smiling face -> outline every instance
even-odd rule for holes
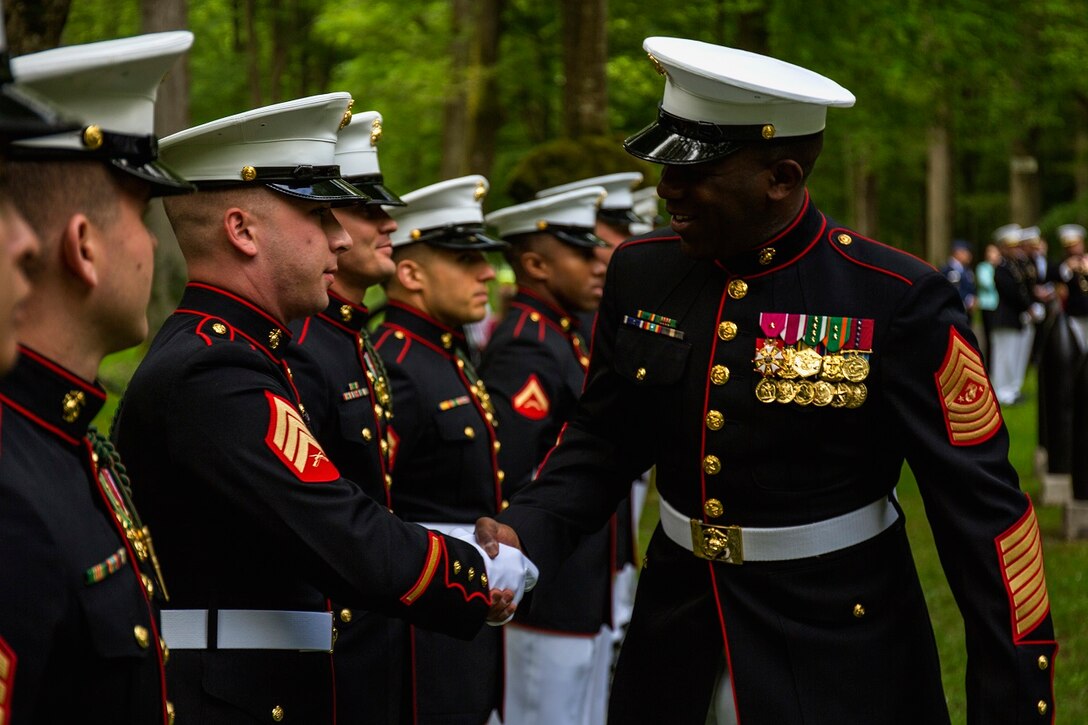
[[[378,204],[368,204],[333,209],[333,213],[352,240],[352,248],[339,257],[334,290],[346,298],[358,301],[368,287],[385,281],[395,273],[396,265],[392,259],[392,244],[389,235],[397,229],[397,224]]]

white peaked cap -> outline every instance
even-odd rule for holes
[[[813,71],[767,56],[693,40],[667,37],[649,37],[642,44],[655,66],[666,78],[664,93],[657,121],[625,141],[625,148],[635,156],[659,163],[673,164],[698,163],[723,157],[747,143],[813,134],[824,130],[827,107],[849,107],[855,104],[855,96],[837,83]]]
[[[1057,232],[1059,238],[1063,245],[1072,245],[1079,241],[1084,242],[1086,235],[1085,227],[1078,224],[1066,224],[1058,227]]]
[[[339,92],[306,97],[255,109],[206,123],[177,133],[163,139],[160,147],[163,159],[202,189],[253,186],[263,185],[289,196],[317,201],[356,203],[367,201],[367,197],[343,180],[335,159],[338,131],[348,117],[351,100],[350,93]]]
[[[506,238],[533,232],[547,232],[574,246],[591,247],[606,246],[604,242],[594,235],[598,210],[607,193],[603,186],[588,186],[547,196],[492,212],[486,218],[487,223],[495,228],[501,237]]]
[[[1012,245],[1017,244],[1021,241],[1020,237],[1021,229],[1020,225],[1014,223],[1001,226],[994,231],[992,235],[993,241],[999,244],[1008,245]]]
[[[340,167],[340,172],[343,177],[370,197],[372,204],[393,205],[405,204],[398,196],[386,188],[379,164],[377,147],[383,132],[383,117],[378,111],[366,111],[361,113],[353,113],[349,123],[340,129],[336,145],[335,160]]]
[[[470,175],[436,183],[405,194],[402,198],[406,205],[402,207],[390,207],[386,210],[398,222],[398,229],[390,235],[394,248],[418,242],[424,242],[435,246],[464,249],[504,249],[506,244],[488,237],[484,231],[484,220],[482,202],[489,190],[488,180],[480,175]]]
[[[170,31],[80,45],[61,47],[12,59],[12,71],[17,83],[42,96],[66,113],[87,124],[76,131],[19,142],[20,155],[36,158],[101,159],[158,187],[161,193],[192,190],[189,185],[155,162],[157,151],[154,129],[154,108],[159,85],[167,72],[192,45],[194,35],[187,31]]]

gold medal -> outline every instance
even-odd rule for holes
[[[843,356],[838,354],[830,354],[823,357],[823,363],[821,377],[824,380],[835,382],[843,380],[844,376],[843,368],[844,360]]]
[[[851,382],[858,383],[864,381],[868,376],[870,369],[869,361],[857,354],[854,354],[844,359],[843,366],[843,374],[846,379]]]
[[[846,407],[851,408],[858,408],[864,403],[867,398],[867,386],[863,383],[850,384],[850,394],[847,400]]]
[[[776,395],[775,400],[780,403],[788,403],[792,401],[796,393],[796,384],[791,380],[778,380],[776,383]]]
[[[847,403],[848,393],[846,387],[847,384],[840,383],[833,385],[834,390],[830,405],[834,408],[840,408],[845,407]]]
[[[799,351],[793,356],[792,365],[794,371],[801,377],[810,377],[815,375],[819,372],[823,359],[821,355],[811,348],[806,348]]]
[[[793,379],[798,377],[793,361],[798,352],[793,348],[788,347],[783,350],[782,366],[779,372],[779,376],[784,379]]]
[[[772,403],[776,400],[777,388],[774,381],[768,378],[763,378],[758,383],[755,390],[757,399],[764,403]]]
[[[806,406],[813,402],[815,394],[814,385],[812,382],[805,380],[798,382],[796,391],[794,397],[794,402],[802,406]]]
[[[814,393],[813,402],[816,406],[821,407],[827,406],[831,402],[834,392],[832,385],[825,381],[818,381],[813,383]]]

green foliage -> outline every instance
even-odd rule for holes
[[[628,155],[622,150],[621,139],[610,137],[587,137],[576,139],[559,139],[542,144],[524,155],[507,177],[506,195],[515,203],[531,200],[538,190],[593,176],[629,171],[640,171],[649,185],[655,182],[657,177],[657,167]]]

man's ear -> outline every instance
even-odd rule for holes
[[[773,201],[781,201],[791,196],[804,182],[804,172],[801,166],[797,161],[790,159],[783,159],[773,163],[769,168],[770,178],[768,188],[768,196]]]
[[[224,229],[231,244],[242,254],[249,257],[255,257],[258,251],[259,225],[255,217],[249,212],[237,207],[231,207],[224,211],[223,220]]]
[[[407,290],[411,292],[421,292],[424,286],[424,268],[414,259],[408,257],[397,262],[395,275],[400,285]]]
[[[62,264],[73,276],[89,288],[95,287],[98,282],[98,271],[96,266],[104,261],[99,237],[94,226],[85,214],[77,213],[71,216],[66,225],[62,228],[59,247]]]
[[[550,267],[546,258],[538,252],[534,251],[526,251],[520,257],[520,263],[525,274],[532,280],[539,282],[546,282],[550,276]]]

